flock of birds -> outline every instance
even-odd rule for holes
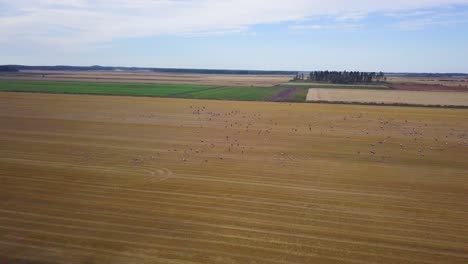
[[[318,141],[320,137],[339,136],[351,140],[355,137],[364,138],[363,142],[371,140],[371,143],[362,143],[359,150],[355,151],[355,155],[365,155],[367,158],[382,162],[402,153],[406,152],[406,155],[423,158],[432,151],[443,151],[460,147],[467,147],[468,132],[444,127],[431,127],[426,123],[382,117],[376,119],[361,113],[352,113],[346,114],[340,118],[331,119],[327,118],[326,113],[317,113],[313,119],[305,118],[306,122],[302,124],[293,124],[280,118],[263,116],[261,112],[251,113],[237,109],[226,112],[214,111],[210,110],[205,106],[198,106],[190,105],[189,109],[192,119],[198,121],[198,128],[205,128],[204,132],[208,132],[211,137],[205,136],[200,130],[200,141],[197,147],[186,147],[182,149],[173,149],[172,152],[179,152],[181,161],[186,162],[199,155],[203,154],[205,164],[211,158],[222,160],[230,154],[246,155],[256,147],[263,145],[274,145],[278,135],[294,138],[302,136],[317,136]],[[283,162],[290,160],[306,158],[300,155],[282,152],[274,154],[276,158]],[[398,145],[399,152],[395,152],[395,148],[386,148],[386,145]],[[432,140],[428,140],[428,135],[433,135]],[[187,126],[194,126],[193,122]]]
[[[165,153],[176,154],[177,158],[184,163],[195,161],[206,163],[213,159],[220,160],[225,160],[235,155],[247,155],[257,148],[265,146],[275,146],[275,140],[287,138],[296,139],[305,136],[313,136],[319,141],[324,137],[340,137],[356,144],[355,140],[359,140],[358,150],[347,155],[353,155],[380,162],[402,155],[415,158],[424,158],[432,152],[456,151],[460,147],[466,152],[468,132],[457,128],[430,125],[422,122],[380,117],[366,113],[347,113],[340,116],[335,113],[329,115],[325,112],[311,114],[307,113],[302,124],[281,117],[264,115],[259,112],[254,113],[237,109],[229,111],[217,111],[209,110],[207,106],[190,105],[188,114],[179,125],[180,128],[190,128],[190,141],[183,138],[165,151],[158,151],[149,157],[142,157],[132,158],[131,162],[133,166],[140,166],[147,160],[155,160]],[[276,147],[280,150],[272,156],[284,165],[290,160],[312,158],[314,156],[303,156],[294,153],[294,149],[290,148],[280,151],[281,147]],[[157,119],[159,115],[149,114],[139,115],[139,118],[146,118]],[[192,141],[195,134],[199,138],[198,142]],[[289,104],[291,110],[295,105]]]

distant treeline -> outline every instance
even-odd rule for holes
[[[90,66],[34,66],[14,65],[0,65],[0,71],[4,71],[3,72],[7,71],[11,72],[23,70],[32,70],[53,71],[94,71],[99,70],[103,71],[104,70],[115,70],[118,68],[114,67]]]
[[[160,68],[138,67],[125,67],[103,66],[69,66],[65,65],[49,66],[37,66],[15,65],[0,65],[0,72],[17,72],[21,70],[54,71],[147,71],[152,72],[175,73],[211,74],[229,74],[252,75],[296,75],[297,80],[304,80],[305,81],[310,79],[310,74],[304,74],[304,78],[302,79],[302,73],[298,73],[297,71],[272,71],[250,70],[235,70],[213,69],[195,69],[173,68]],[[394,77],[467,77],[468,74],[464,73],[385,73],[385,76]],[[328,72],[328,75],[337,75],[334,73],[344,73],[346,72],[328,71],[315,71],[311,74],[318,73],[324,73]],[[352,73],[357,73],[355,72],[347,72],[347,74]],[[333,77],[337,80],[341,78]],[[332,82],[330,79],[328,82]]]
[[[368,83],[375,82],[373,81],[379,82],[385,80],[385,74],[382,72],[377,73],[373,72],[369,72],[349,71],[351,72],[343,71],[315,71],[308,73],[298,73],[293,79],[293,81],[316,82],[324,82],[342,84]]]
[[[123,67],[101,66],[67,66],[63,65],[53,66],[35,66],[13,65],[5,65],[0,67],[0,71],[8,71],[10,72],[22,70],[64,71],[147,71],[151,72],[174,73],[182,73],[205,74],[229,74],[252,75],[293,75],[297,73],[294,71],[271,71],[249,70],[234,70],[212,69],[190,69],[168,68],[157,68],[135,67]]]
[[[17,72],[20,70],[16,67],[11,65],[1,65],[0,68],[0,72]]]
[[[151,69],[156,72],[177,73],[184,73],[207,74],[228,74],[251,75],[291,75],[296,74],[296,72],[290,71],[270,71],[248,70],[234,70],[212,69],[184,69],[164,68],[154,68],[156,69]]]

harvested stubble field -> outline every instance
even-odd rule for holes
[[[463,109],[443,109],[251,102],[231,102],[177,99],[14,93],[0,93],[0,263],[13,263],[267,263],[468,263],[468,213],[466,207],[468,199],[468,111]]]
[[[347,103],[377,104],[398,105],[410,105],[433,106],[447,106],[468,107],[468,93],[435,91],[406,91],[384,90],[367,90],[357,89],[353,90],[347,89],[337,89],[315,88],[310,88],[307,97],[307,101],[312,102],[324,102]]]

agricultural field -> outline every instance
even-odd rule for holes
[[[227,74],[199,74],[177,73],[164,73],[144,71],[22,71],[19,73],[0,73],[0,79],[33,80],[62,81],[102,82],[146,83],[163,83],[199,85],[230,86],[272,86],[287,82],[293,77],[286,75],[249,75]]]
[[[299,87],[312,88],[318,88],[339,89],[359,89],[384,90],[389,89],[388,85],[384,84],[335,84],[331,83],[315,82],[287,82],[289,83],[284,83],[280,85],[283,86]]]
[[[468,77],[388,77],[387,80],[389,83],[400,84],[413,84],[432,85],[445,86],[454,88],[461,87],[468,88]]]
[[[0,254],[0,263],[170,263],[174,264],[213,263],[438,263],[468,263],[468,212],[465,207],[468,200],[468,110],[438,108],[249,102],[113,96],[16,93],[2,92],[0,96]]]
[[[385,90],[340,89],[310,88],[307,97],[307,101],[312,102],[323,102],[346,103],[379,104],[402,105],[440,106],[447,106],[468,107],[468,93],[436,91],[407,91]]]
[[[464,92],[468,92],[468,77],[441,77],[437,78],[433,77],[404,77],[390,76],[392,77],[387,77],[385,81],[368,84],[338,84],[319,82],[298,81],[292,82],[288,82],[287,85],[292,86],[315,88],[342,89],[359,89],[382,90],[393,90],[416,91],[445,91]]]
[[[40,71],[29,71],[31,72],[7,73],[0,74],[0,91],[81,94],[112,95],[160,97],[221,100],[250,101],[304,102],[309,101],[318,101],[311,95],[306,99],[309,89],[319,89],[321,93],[340,94],[348,96],[353,95],[357,98],[338,98],[346,102],[352,99],[360,103],[374,103],[382,99],[384,103],[397,104],[460,105],[466,105],[466,99],[468,87],[462,86],[447,86],[443,84],[432,84],[420,83],[414,78],[400,78],[392,77],[391,81],[382,83],[362,84],[336,84],[315,82],[285,82],[287,76],[249,75],[195,74],[168,74],[145,72],[102,72],[84,71],[80,72]],[[445,92],[440,94],[415,92],[435,92]],[[377,99],[368,97],[369,93],[379,98]],[[357,90],[356,92],[349,93],[343,90]],[[398,93],[394,91],[404,91],[407,93]],[[460,92],[455,95],[451,92]],[[370,90],[368,92],[359,90]],[[414,97],[417,101],[413,102]],[[327,99],[323,101],[331,101]]]
[[[397,90],[422,91],[449,91],[464,92],[468,92],[468,77],[441,77],[437,78],[433,77],[387,77],[387,84],[389,88]]]
[[[248,101],[305,101],[307,91],[306,87],[291,88],[287,86],[272,86],[268,87],[248,86],[220,86],[180,84],[136,83],[117,83],[65,81],[23,80],[0,80],[0,91],[19,92],[61,93],[70,94],[122,95],[133,96],[167,97],[178,98],[206,99]],[[283,90],[293,91],[285,94]]]

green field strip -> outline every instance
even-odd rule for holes
[[[255,101],[261,101],[266,100],[284,88],[278,87],[239,87],[226,86],[220,87],[214,89],[195,91],[190,93],[184,94],[184,98],[202,99],[225,100]]]
[[[267,100],[287,87],[281,86],[266,87],[238,86],[191,85],[189,84],[159,84],[137,83],[118,83],[67,81],[27,80],[0,80],[0,91],[17,92],[63,93],[68,94],[114,95],[133,96],[167,97],[180,98],[222,100],[255,101],[263,101]],[[287,101],[305,102],[306,93],[307,89],[302,87],[298,87],[297,93]]]
[[[130,83],[111,83],[89,82],[63,81],[40,81],[18,80],[0,80],[0,91],[23,92],[63,93],[76,94],[124,95],[133,96],[147,96],[170,97],[182,93],[192,92],[198,90],[203,90],[215,87],[214,86],[200,85],[174,84],[152,84]]]

